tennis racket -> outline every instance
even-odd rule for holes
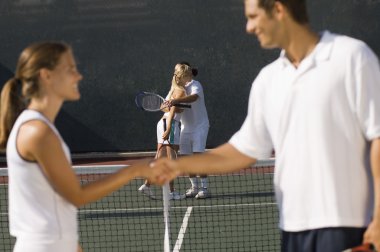
[[[376,250],[372,244],[362,244],[362,245],[355,247],[347,249],[341,252],[376,252]]]
[[[135,102],[138,108],[139,108],[145,111],[154,112],[160,111],[163,108],[162,105],[165,101],[165,99],[159,95],[154,93],[146,92],[141,91],[137,94],[135,98]],[[191,108],[191,105],[185,104],[179,104],[173,105],[177,107],[187,108]]]

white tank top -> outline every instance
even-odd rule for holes
[[[65,238],[74,239],[78,239],[77,216],[77,208],[63,198],[54,190],[44,174],[40,166],[35,162],[26,161],[20,156],[16,147],[16,140],[20,126],[29,120],[39,120],[45,122],[56,134],[60,140],[67,159],[71,162],[70,152],[55,126],[39,112],[32,110],[24,110],[17,119],[13,127],[9,137],[6,150],[9,179],[9,213],[10,231],[11,235],[28,239],[49,240],[53,240]]]

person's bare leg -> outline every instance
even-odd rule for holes
[[[171,194],[170,197],[171,200],[180,200],[186,197],[184,196],[186,195],[181,195],[181,194],[175,191],[174,182],[175,181],[170,181],[169,186]],[[167,150],[168,158],[173,159],[175,159],[178,153],[179,147],[179,145],[172,145],[171,148],[175,151],[175,154],[171,155],[171,151],[172,151],[169,146],[168,148],[167,146]]]
[[[143,185],[137,190],[142,193],[143,193],[151,198],[155,199],[155,196],[153,192],[150,187],[151,185],[151,183],[147,180],[145,180]],[[160,143],[158,143],[157,146],[157,152],[155,157],[156,159],[159,158],[166,156],[167,156],[167,152],[165,147],[161,148],[162,144]]]

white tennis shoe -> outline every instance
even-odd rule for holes
[[[187,197],[186,196],[185,194],[180,194],[179,192],[173,191],[175,192],[171,192],[169,195],[169,200],[181,200]]]
[[[191,187],[191,188],[187,190],[185,194],[187,196],[185,197],[191,198],[195,197],[198,193],[198,188],[194,187]]]
[[[150,186],[145,185],[147,184],[143,184],[138,190],[139,192],[144,194],[148,196],[148,197],[152,199],[156,199],[156,198],[153,192],[150,187]]]
[[[209,193],[207,189],[208,188],[202,188],[195,197],[195,199],[204,199],[209,197]]]

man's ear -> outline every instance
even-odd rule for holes
[[[279,1],[275,1],[274,6],[272,12],[273,16],[280,20],[284,18],[288,13],[288,11],[286,7]]]

